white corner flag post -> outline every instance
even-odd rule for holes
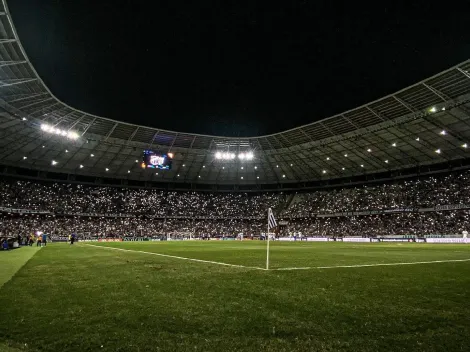
[[[277,226],[276,221],[275,219],[271,208],[269,208],[268,211],[268,215],[267,234],[267,246],[266,265],[266,270],[269,270],[269,244],[270,240],[269,235],[269,231]]]

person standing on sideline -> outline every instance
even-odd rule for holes
[[[45,246],[47,245],[47,235],[48,234],[44,233],[42,235],[42,245]]]

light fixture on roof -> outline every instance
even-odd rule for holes
[[[81,168],[85,167],[81,164],[80,167]]]
[[[276,165],[277,168],[279,168],[279,165]]]
[[[440,133],[440,135],[445,135],[448,133],[444,130],[443,129]]]
[[[70,152],[66,149],[65,152],[66,153]]]
[[[392,147],[396,147],[398,145],[394,142],[392,145]]]
[[[57,164],[59,163],[54,160],[52,160],[52,165],[55,166]]]
[[[429,111],[433,113],[437,111],[436,108],[437,107],[432,107],[432,109],[431,107]]]
[[[343,172],[345,169],[343,166],[342,168]]]
[[[257,167],[257,166],[255,166],[254,168],[256,171]]]
[[[45,148],[44,144],[42,147],[43,148]]]
[[[128,174],[132,171],[128,170]]]
[[[26,160],[28,158],[25,156],[24,155],[23,160]]]
[[[243,176],[241,176],[242,181],[243,180]]]
[[[222,155],[223,156],[221,152],[216,152],[215,156],[217,160],[218,159],[222,159]]]
[[[242,165],[241,167],[242,171],[244,168]]]
[[[291,162],[290,166],[292,167],[293,165]]]
[[[441,153],[441,149],[439,149],[435,150],[436,153],[439,154]]]
[[[330,157],[327,157],[326,160],[329,161],[330,159]]]
[[[420,138],[418,137],[414,140],[419,141],[420,141]]]
[[[465,144],[462,144],[462,148],[467,148],[468,147],[467,143],[463,143]]]
[[[284,179],[286,177],[284,173],[282,176]]]
[[[372,151],[369,147],[367,150],[367,152],[371,152]]]
[[[252,152],[248,152],[247,154],[246,152],[246,159],[248,160],[252,160],[254,156]]]
[[[185,164],[181,165],[184,167],[185,167]]]
[[[222,167],[222,169],[225,169],[225,167]]]
[[[77,133],[73,131],[68,131],[57,128],[54,127],[47,124],[41,124],[41,127],[40,127],[42,131],[47,132],[53,134],[64,136],[68,137],[68,138],[76,140],[79,136],[78,133]]]
[[[261,177],[257,176],[257,180],[258,179]]]
[[[363,169],[364,165],[363,164],[360,165]]]
[[[26,121],[27,120],[24,116],[22,119],[22,121]]]
[[[138,160],[136,158],[135,163],[138,163]]]
[[[205,165],[203,165],[203,168],[205,168]]]
[[[198,177],[199,178],[201,178],[200,174]]]
[[[91,157],[94,157],[94,154],[90,154]]]
[[[245,158],[245,154],[244,153],[240,153],[238,156],[240,160],[244,160]]]
[[[157,171],[156,175],[158,176],[159,174]],[[178,176],[179,176],[179,175],[178,174]]]
[[[388,164],[389,161],[388,160],[384,160],[386,161],[384,162]]]
[[[348,157],[348,154],[344,154],[344,157]]]
[[[322,173],[325,174],[326,174],[326,170],[323,170]]]
[[[105,168],[106,171],[109,171],[109,168]]]

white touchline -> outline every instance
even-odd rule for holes
[[[183,257],[164,254],[151,252],[142,251],[136,250],[132,250],[119,248],[103,246],[99,246],[90,244],[87,244],[83,243],[83,245],[96,247],[99,248],[103,248],[115,250],[131,252],[140,253],[159,256],[172,258],[185,260],[198,262],[205,263],[214,264],[218,265],[234,267],[243,268],[249,269],[266,270],[265,268],[248,266],[239,265],[220,262],[204,260],[192,258]]]
[[[299,270],[318,269],[322,269],[345,268],[354,268],[365,267],[388,266],[395,266],[410,265],[427,264],[440,263],[461,262],[465,262],[470,261],[470,259],[451,259],[449,260],[444,260],[426,261],[414,262],[392,263],[380,263],[370,264],[348,265],[329,266],[309,267],[301,267],[281,268],[269,269],[272,270]]]

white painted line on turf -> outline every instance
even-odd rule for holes
[[[103,248],[115,250],[131,252],[148,254],[153,255],[172,258],[185,260],[206,263],[219,265],[226,266],[242,268],[262,270],[268,270],[264,268],[232,264],[220,262],[204,260],[177,256],[151,252],[136,250],[132,250],[112,247],[92,245],[93,244],[87,244],[83,243],[83,245],[96,247],[99,248]]]
[[[355,268],[366,267],[389,266],[397,266],[408,265],[429,264],[440,263],[461,262],[465,262],[470,261],[470,259],[451,259],[449,260],[443,260],[427,261],[413,262],[391,263],[380,263],[370,264],[348,265],[330,266],[308,267],[299,267],[281,268],[269,269],[272,270],[298,270],[319,269],[323,269],[346,268]]]

